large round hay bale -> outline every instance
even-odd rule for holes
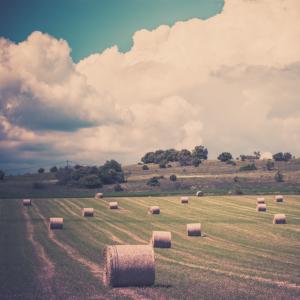
[[[99,192],[95,194],[95,199],[99,199],[103,198],[103,193],[101,193]]]
[[[190,236],[201,236],[201,224],[199,223],[191,223],[193,224],[188,224],[186,225],[187,231],[187,235]]]
[[[256,210],[259,212],[264,211],[268,210],[267,209],[266,204],[257,204]]]
[[[182,196],[184,197],[181,197],[181,203],[184,204],[188,204],[189,200],[190,199],[186,196]]]
[[[149,245],[115,245],[113,246],[106,246],[103,253],[104,259],[104,268],[103,281],[105,286],[117,287],[136,286],[150,286],[154,284],[155,280],[155,261],[153,248]]]
[[[109,202],[109,208],[112,209],[118,209],[118,202]]]
[[[31,204],[31,199],[23,199],[23,206],[31,206],[32,202]]]
[[[286,224],[287,222],[286,223],[286,218],[285,214],[275,214],[273,220],[273,224]]]
[[[257,204],[265,204],[265,198],[263,197],[258,197],[257,200]]]
[[[159,206],[151,206],[149,209],[149,213],[152,214],[160,214],[160,210]]]
[[[281,195],[276,195],[275,197],[275,201],[278,202],[283,202],[284,201],[284,197]]]
[[[153,231],[152,233],[151,244],[152,244],[154,248],[171,248],[171,232],[163,231]]]
[[[53,217],[55,218],[50,218],[50,222],[49,225],[50,229],[63,229],[63,218]]]
[[[197,191],[196,196],[199,197],[203,196],[204,195],[203,191]]]
[[[83,207],[82,212],[83,217],[93,217],[94,215],[94,208],[84,208]]]

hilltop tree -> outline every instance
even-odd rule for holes
[[[0,170],[0,180],[4,180],[5,176],[5,175],[4,171]]]
[[[45,172],[44,168],[40,168],[39,170],[38,168],[38,173],[41,174]]]
[[[231,153],[227,152],[223,152],[218,156],[218,160],[223,161],[221,162],[225,162],[231,160],[232,160],[232,156]]]
[[[292,154],[288,152],[284,153],[283,152],[279,152],[273,155],[273,159],[276,161],[290,161],[288,160],[292,159]]]
[[[196,146],[192,152],[192,154],[193,158],[197,158],[201,160],[207,160],[208,156],[208,152],[207,148],[204,148],[206,147],[199,145],[201,146]]]
[[[58,170],[59,169],[55,166],[54,166],[50,168],[50,172],[53,173],[57,172]]]
[[[192,161],[192,155],[190,151],[186,149],[182,149],[181,152],[180,150],[177,156],[178,162],[179,162],[181,166],[186,166],[191,165]]]

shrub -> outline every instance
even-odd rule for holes
[[[147,181],[147,185],[152,186],[160,186],[160,183],[157,177],[153,177],[151,178]]]
[[[122,186],[120,184],[116,184],[114,187],[114,191],[119,192],[123,191],[124,190]]]
[[[88,175],[81,178],[79,182],[81,186],[88,188],[101,188],[103,185],[101,180],[97,175],[91,174],[93,175]]]
[[[45,168],[40,168],[39,170],[38,168],[38,173],[42,174],[42,172],[43,174],[45,170],[43,169]]]
[[[32,187],[35,189],[41,189],[45,188],[45,184],[42,182],[33,182]]]
[[[142,168],[142,170],[149,170],[149,168],[145,163]]]
[[[235,184],[236,183],[240,181],[238,176],[235,176],[233,180],[234,180]]]
[[[274,169],[274,161],[270,159],[268,161],[267,159],[266,167],[268,171],[270,171]]]
[[[274,177],[276,182],[284,182],[284,176],[282,172],[278,171],[277,171],[275,175],[275,177]]]
[[[50,172],[53,173],[57,172],[58,170],[59,169],[55,166],[54,166],[50,168]]]
[[[5,175],[4,171],[0,170],[0,180],[4,180],[5,176]]]
[[[170,181],[176,182],[175,181],[177,180],[177,176],[175,174],[171,174],[173,175],[170,175]]]
[[[218,156],[218,160],[222,161],[223,162],[230,160],[232,160],[232,156],[231,153],[227,152],[223,152]]]
[[[194,167],[199,167],[199,166],[201,163],[201,159],[200,159],[196,157],[194,159],[193,157],[192,164]]]
[[[231,165],[236,166],[236,162],[232,160],[227,160],[226,163],[227,164]]]
[[[255,164],[253,162],[252,164],[248,164],[243,166],[241,166],[239,170],[242,171],[248,171],[257,170],[257,168]]]

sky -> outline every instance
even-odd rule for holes
[[[145,1],[141,0],[111,1],[80,0],[74,1],[25,1],[4,1],[0,3],[0,131],[0,169],[15,170],[49,165],[67,160],[98,165],[111,158],[117,159],[123,164],[136,163],[145,152],[166,148],[189,149],[202,144],[208,148],[210,158],[215,158],[221,151],[229,151],[235,156],[259,150],[267,156],[280,151],[288,151],[300,156],[300,0],[259,0],[191,1]]]

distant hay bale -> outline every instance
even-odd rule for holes
[[[94,208],[84,208],[83,207],[82,212],[83,217],[93,217],[94,215]]]
[[[275,201],[278,202],[283,202],[284,201],[284,197],[281,195],[276,195],[275,197]]]
[[[186,196],[182,196],[184,197],[181,197],[181,203],[184,204],[188,204],[189,200],[190,199]]]
[[[163,231],[153,231],[152,233],[151,244],[152,244],[154,248],[171,248],[171,232]]]
[[[149,209],[149,213],[152,214],[160,214],[160,210],[159,206],[151,206]]]
[[[275,214],[273,220],[273,224],[286,224],[287,222],[286,223],[286,218],[285,214]]]
[[[264,197],[261,197],[257,198],[257,204],[265,204],[265,198]]]
[[[191,223],[193,224],[188,224],[186,225],[187,231],[187,235],[190,236],[201,236],[201,224],[199,223]]]
[[[54,218],[50,218],[50,225],[49,223],[50,229],[63,229],[63,218],[59,218],[55,217]]]
[[[112,209],[118,209],[118,202],[109,202],[109,208]]]
[[[150,286],[154,284],[155,280],[155,260],[153,248],[149,245],[115,245],[113,246],[106,246],[103,253],[104,259],[104,270],[103,281],[105,286],[117,287],[138,286]]]
[[[197,191],[196,196],[199,197],[203,196],[204,195],[203,191]]]
[[[95,194],[95,199],[99,199],[103,198],[103,193],[101,193],[99,192]]]
[[[31,204],[31,199],[23,199],[23,206],[31,206],[32,202]]]
[[[266,204],[260,203],[262,204],[257,204],[256,210],[259,212],[262,211],[266,211],[267,209]]]

